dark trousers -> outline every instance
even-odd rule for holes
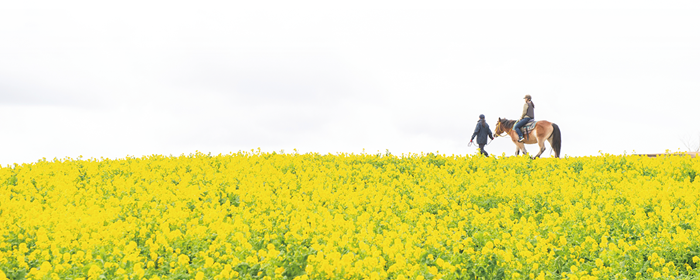
[[[484,150],[484,146],[485,148],[486,144],[478,144],[479,146],[480,153],[487,157],[489,156],[487,152]]]
[[[515,129],[517,134],[518,134],[519,138],[523,138],[523,134],[520,128],[526,124],[532,119],[530,118],[524,118],[522,119],[516,123],[513,129]]]

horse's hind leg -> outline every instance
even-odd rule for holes
[[[540,141],[542,142],[538,142],[540,149],[539,153],[535,156],[532,158],[536,158],[540,157],[540,156],[546,149],[545,144],[544,146],[544,141]]]
[[[544,151],[546,150],[545,145],[546,137],[544,132],[545,131],[537,129],[534,134],[536,135],[537,143],[539,147],[539,151],[536,156],[533,157],[533,159],[535,158],[539,158]]]

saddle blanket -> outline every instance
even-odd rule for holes
[[[534,129],[536,125],[537,121],[531,120],[525,125],[521,127],[521,131],[526,134],[533,130],[535,130]]]

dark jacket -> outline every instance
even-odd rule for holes
[[[530,102],[527,102],[524,104],[523,111],[521,118],[527,118],[525,117],[533,119],[535,118],[534,113],[534,103]]]
[[[487,123],[484,122],[482,126],[481,121],[478,121],[476,127],[472,136],[471,139],[472,141],[476,136],[477,138],[477,144],[487,144],[487,137],[493,140],[492,132],[491,131]]]

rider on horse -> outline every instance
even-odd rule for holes
[[[531,95],[527,94],[529,95],[525,95],[524,100],[525,98],[525,103],[523,109],[523,113],[522,113],[520,121],[519,121],[515,124],[514,128],[519,137],[518,142],[523,142],[524,140],[523,134],[520,128],[525,125],[531,120],[534,119],[534,107],[535,107],[531,100]]]

